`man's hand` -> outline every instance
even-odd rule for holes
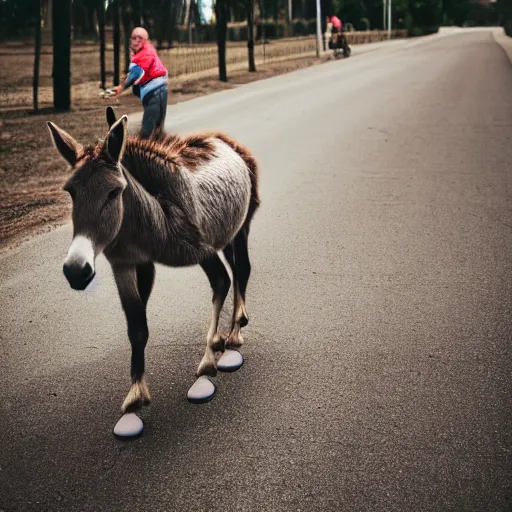
[[[113,89],[113,96],[117,96],[122,93],[123,87],[121,84]]]

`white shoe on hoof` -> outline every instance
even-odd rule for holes
[[[116,436],[124,438],[134,437],[140,435],[143,430],[143,423],[141,419],[134,413],[127,413],[122,416],[119,420],[115,426],[113,431]]]
[[[187,394],[187,398],[189,402],[196,404],[206,403],[211,400],[214,396],[216,392],[216,386],[208,377],[203,375],[198,378],[190,388]]]
[[[217,370],[225,372],[233,372],[239,369],[244,363],[244,359],[242,355],[239,351],[232,349],[226,349],[223,354],[220,358],[217,363]]]

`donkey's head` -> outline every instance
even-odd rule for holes
[[[73,230],[73,239],[64,263],[64,273],[71,287],[76,290],[84,290],[95,276],[95,259],[118,235],[124,214],[122,193],[127,184],[120,165],[126,142],[126,127],[127,117],[123,116],[119,120],[112,123],[105,140],[97,145],[84,148],[67,133],[51,122],[47,123],[55,146],[61,155],[72,166],[72,175],[62,188],[70,194],[73,204],[72,214]]]

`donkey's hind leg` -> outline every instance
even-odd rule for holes
[[[234,254],[234,268],[233,272],[236,283],[234,287],[234,304],[231,331],[225,343],[225,348],[233,348],[240,347],[243,343],[243,338],[241,334],[241,328],[246,326],[249,320],[245,305],[245,297],[247,286],[251,271],[251,268],[248,251],[248,238],[249,228],[246,224],[236,236],[233,242]],[[229,260],[226,254],[226,258]]]
[[[224,338],[218,331],[219,317],[226,297],[229,291],[230,285],[230,277],[224,264],[217,254],[205,260],[200,264],[207,275],[213,292],[212,305],[212,317],[210,327],[208,332],[205,353],[196,372],[196,376],[206,375],[215,376],[217,371],[216,366],[216,362],[214,354],[216,350],[223,350],[224,344]]]

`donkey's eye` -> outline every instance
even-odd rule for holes
[[[122,190],[121,186],[110,191],[107,198],[108,201],[111,201],[117,198],[122,191]]]

